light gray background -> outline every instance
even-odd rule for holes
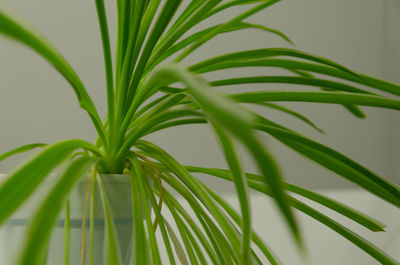
[[[360,72],[399,82],[400,63],[399,1],[393,0],[378,1],[372,0],[306,0],[300,1],[286,0],[253,17],[249,20],[282,30],[296,42],[296,48],[330,58]],[[68,138],[94,139],[94,130],[87,116],[79,107],[73,91],[60,75],[41,58],[26,48],[0,36],[0,153],[20,145],[35,142],[51,142]],[[341,106],[322,106],[315,104],[284,104],[293,107],[305,114],[326,131],[326,136],[319,135],[297,121],[284,115],[265,111],[270,117],[334,147],[389,179],[399,181],[400,169],[398,161],[400,145],[397,139],[400,126],[400,112],[364,108],[368,116],[368,120],[360,120],[351,116]],[[71,0],[67,1],[55,0],[1,0],[2,5],[6,6],[30,23],[47,37],[65,56],[79,73],[103,117],[105,109],[105,85],[101,47],[96,15],[93,1]],[[225,163],[219,152],[213,136],[206,127],[188,126],[163,132],[149,138],[164,147],[182,163],[225,167]],[[269,138],[264,139],[276,155],[287,180],[310,187],[323,188],[351,187],[351,185],[333,174],[300,157]],[[286,46],[278,37],[251,30],[222,36],[207,45],[189,59],[190,63],[224,52],[252,48]],[[23,155],[0,163],[0,172],[7,172],[20,161]],[[244,154],[248,171],[254,171],[255,167]],[[230,16],[228,12],[214,19],[221,21]],[[108,2],[109,11],[114,10],[113,1]],[[208,77],[227,76],[219,73]],[[259,74],[266,70],[257,70]],[[245,70],[249,73],[256,70]],[[258,89],[262,86],[251,86]]]

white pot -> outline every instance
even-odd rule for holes
[[[123,260],[123,264],[129,264],[131,252],[132,224],[132,214],[129,175],[104,175],[102,177],[108,198],[110,203],[111,209],[119,239],[119,243]],[[12,265],[24,241],[24,237],[29,220],[34,212],[38,207],[49,190],[55,183],[56,180],[53,176],[51,179],[44,181],[35,193],[0,229],[0,265]],[[87,179],[79,182],[72,191],[70,195],[70,265],[80,264],[80,251],[81,229],[82,223],[85,192],[88,183]],[[51,238],[47,265],[64,265],[64,222],[65,210],[63,209],[53,230]],[[95,264],[103,264],[104,222],[102,204],[98,188],[96,186],[95,201],[95,212],[94,247]],[[87,245],[87,255],[89,252],[89,239],[90,199],[89,199],[87,211],[87,227],[86,231]]]

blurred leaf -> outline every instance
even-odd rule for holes
[[[250,264],[250,259],[251,229],[251,217],[250,200],[247,189],[247,181],[243,173],[237,152],[235,147],[229,136],[225,133],[223,129],[216,124],[211,124],[217,136],[226,161],[229,167],[232,178],[235,185],[236,191],[238,197],[242,215],[242,219],[241,226],[242,232],[241,251],[240,256],[242,264]]]

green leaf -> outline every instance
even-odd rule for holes
[[[17,263],[19,265],[42,265],[42,256],[46,254],[47,249],[52,229],[55,223],[59,213],[65,202],[69,193],[79,178],[88,173],[89,168],[95,163],[95,159],[86,157],[82,157],[72,162],[55,186],[47,196],[34,216],[32,222],[29,226],[28,231],[22,252]]]
[[[400,110],[400,101],[382,96],[376,96],[354,93],[323,92],[308,92],[286,91],[261,91],[257,92],[252,92],[233,94],[230,96],[238,102],[249,103],[271,101],[301,102],[327,103],[336,104],[351,104],[363,106],[368,106]]]
[[[255,59],[258,60],[271,57],[284,56],[298,58],[310,61],[319,63],[323,65],[330,66],[337,69],[345,72],[356,77],[360,78],[360,76],[347,68],[337,63],[325,58],[316,56],[300,51],[292,49],[282,48],[266,48],[264,49],[258,49],[229,53],[205,60],[189,67],[189,71],[201,71],[203,68],[224,62],[230,62],[236,60],[242,61]]]
[[[343,105],[347,110],[355,116],[359,118],[363,118],[367,117],[365,115],[358,106],[350,105]],[[315,77],[311,74],[310,73],[299,70],[290,69],[289,71],[290,71],[304,77],[314,78]],[[337,91],[337,89],[335,89],[324,87],[319,87],[324,91]]]
[[[303,115],[286,107],[279,105],[271,103],[264,102],[260,102],[258,103],[254,103],[256,104],[274,109],[283,112],[292,116],[299,119],[300,120],[311,126],[311,127],[315,129],[319,132],[323,134],[324,133],[323,130],[313,123],[310,119]]]
[[[125,58],[126,53],[127,49],[128,39],[130,35],[129,33],[133,31],[132,28],[136,29],[133,27],[130,29],[131,20],[131,16],[134,14],[134,19],[140,19],[141,16],[137,15],[133,13],[138,10],[137,9],[136,5],[131,5],[131,0],[117,0],[117,35],[116,42],[117,40],[116,49],[116,72],[115,74],[117,83],[118,85],[122,65]],[[140,1],[139,4],[142,2],[144,1]]]
[[[251,216],[250,201],[249,196],[247,190],[247,181],[243,173],[237,152],[232,141],[222,128],[221,128],[216,124],[211,124],[219,140],[220,146],[223,151],[224,155],[229,167],[236,190],[240,205],[242,216],[242,221],[241,225],[242,231],[241,251],[240,255],[242,264],[249,264],[250,256],[251,230]]]
[[[97,149],[86,141],[78,140],[65,140],[48,146],[41,150],[38,154],[34,156],[27,162],[12,173],[8,177],[0,186],[0,224],[4,222],[22,203],[26,201],[33,192],[48,174],[56,167],[68,158],[71,153],[77,149],[84,148],[93,151]]]
[[[207,14],[207,18],[223,11],[231,7],[246,5],[262,2],[266,1],[264,0],[231,0],[224,3],[223,3],[215,8],[210,12]]]
[[[103,0],[95,0],[97,13],[100,29],[102,39],[105,68],[106,79],[107,87],[107,103],[108,117],[110,128],[114,128],[115,111],[114,102],[114,89],[113,72],[111,51],[110,44],[107,19]]]
[[[145,265],[150,263],[148,255],[147,243],[144,224],[143,223],[143,204],[145,203],[140,196],[140,193],[138,179],[142,175],[141,170],[139,163],[136,157],[132,156],[130,161],[133,169],[130,174],[131,189],[132,205],[132,213],[134,222],[133,231],[135,231],[134,236],[134,253],[138,254],[133,257],[134,264],[141,264]]]
[[[169,122],[165,122],[161,124],[155,125],[157,126],[152,127],[152,129],[148,130],[145,135],[151,134],[151,133],[155,132],[169,128],[182,125],[195,124],[206,124],[207,122],[207,120],[203,118],[194,118],[190,119],[185,119],[177,120]]]
[[[94,105],[83,84],[76,73],[68,63],[56,49],[42,37],[26,26],[23,25],[14,18],[11,17],[0,10],[0,33],[4,34],[28,46],[44,57],[51,65],[57,69],[72,86],[78,98],[80,106],[87,111],[100,137],[105,145],[107,144],[103,126],[100,118]]]
[[[125,0],[121,8],[121,21],[118,26],[119,34],[117,41],[117,73],[116,92],[117,96],[116,98],[117,112],[116,110],[117,125],[119,125],[121,119],[123,118],[129,84],[136,61],[135,57],[137,52],[135,49],[135,45],[138,40],[138,34],[142,20],[143,12],[144,14],[146,1],[139,1],[135,4],[129,0]]]
[[[113,220],[109,203],[104,185],[100,175],[97,175],[97,182],[99,187],[100,195],[102,202],[105,220],[105,236],[104,253],[103,253],[106,264],[118,265],[122,264],[121,260],[122,261],[119,248],[117,235]]]
[[[213,81],[209,84],[215,87],[220,86],[234,85],[247,84],[270,83],[279,83],[288,84],[303,85],[319,87],[327,88],[342,91],[374,95],[373,93],[345,84],[333,81],[315,78],[305,77],[283,76],[254,76],[250,77],[244,77]]]
[[[38,143],[32,143],[34,144],[29,144],[21,146],[6,152],[0,155],[0,162],[14,155],[26,152],[34,149],[38,147],[43,147],[47,145],[48,144]]]

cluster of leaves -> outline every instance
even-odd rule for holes
[[[61,209],[67,204],[68,194],[79,179],[91,172],[90,179],[93,202],[95,182],[98,183],[104,208],[107,238],[104,251],[106,264],[122,264],[110,207],[100,173],[129,173],[131,177],[134,240],[138,255],[133,258],[134,264],[162,264],[155,229],[159,227],[170,264],[177,264],[177,259],[183,264],[263,264],[266,259],[272,264],[281,264],[269,248],[252,229],[249,196],[250,189],[272,197],[283,215],[298,246],[302,248],[302,239],[293,208],[315,219],[341,235],[383,264],[399,264],[361,236],[291,195],[296,194],[329,208],[372,231],[383,231],[384,225],[363,213],[324,196],[297,186],[284,182],[274,159],[257,136],[257,132],[264,132],[295,151],[395,206],[400,207],[400,189],[396,186],[348,157],[291,129],[274,122],[246,107],[242,103],[255,104],[291,115],[319,130],[309,119],[292,110],[272,102],[304,102],[341,104],[357,117],[365,117],[359,105],[400,110],[400,100],[385,95],[400,96],[400,86],[355,72],[333,61],[297,50],[284,48],[268,48],[235,52],[208,59],[185,68],[178,64],[204,44],[221,34],[242,30],[255,29],[277,35],[286,41],[291,41],[280,31],[261,25],[244,22],[247,18],[274,4],[280,0],[193,0],[184,8],[181,0],[117,0],[117,30],[115,63],[112,59],[105,6],[103,0],[95,0],[103,46],[107,94],[107,117],[102,120],[78,75],[59,52],[45,38],[0,9],[0,33],[24,44],[43,56],[72,86],[81,106],[89,114],[99,138],[95,144],[80,140],[66,140],[51,144],[32,144],[20,147],[0,156],[0,161],[14,154],[31,150],[38,147],[43,148],[23,165],[15,170],[0,187],[0,224],[4,223],[19,206],[26,201],[45,178],[56,169],[61,176],[32,219],[18,264],[42,264],[46,256],[51,230]],[[183,166],[161,148],[143,139],[148,134],[185,124],[205,124],[213,129],[230,170]],[[201,173],[234,182],[240,204],[240,212],[235,211],[226,201],[195,177],[193,173]],[[206,81],[203,75],[211,72],[245,67],[267,67],[287,70],[287,75],[249,76],[229,79]],[[321,89],[316,91],[270,90],[222,94],[217,92],[218,86],[254,84],[276,83],[292,84]],[[200,23],[217,14],[239,6],[245,11],[223,23],[190,33]],[[238,158],[237,142],[243,144],[259,167],[260,175],[245,173]],[[189,204],[196,216],[192,217],[172,194],[171,189],[181,195]],[[161,210],[163,203],[172,215],[180,237],[164,217]],[[153,179],[153,187],[143,180],[149,177]],[[156,222],[152,225],[151,210],[155,212]],[[146,204],[142,200],[150,200],[151,208]],[[93,250],[91,246],[91,262],[93,265]],[[68,247],[65,262],[68,264]],[[91,241],[93,236],[93,228],[91,224]],[[69,227],[66,221],[67,236]]]

